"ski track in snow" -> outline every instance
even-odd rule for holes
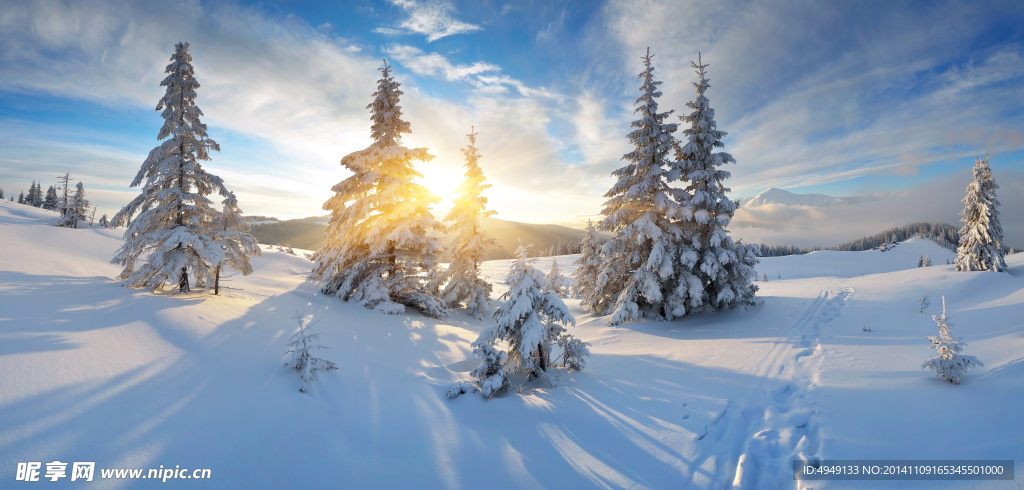
[[[737,488],[769,488],[789,486],[793,479],[790,460],[814,461],[823,442],[819,430],[819,413],[810,395],[816,386],[823,353],[819,340],[828,325],[842,314],[842,310],[854,290],[839,280],[820,292],[789,330],[788,335],[779,339],[758,367],[763,382],[748,401],[741,404],[731,400],[708,427],[708,435],[698,437],[698,441],[710,437],[717,451],[726,458],[719,470],[719,480],[722,485]]]

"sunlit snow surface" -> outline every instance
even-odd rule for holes
[[[790,461],[798,455],[829,459],[1010,459],[1024,465],[1024,254],[1008,256],[1009,274],[956,272],[945,262],[954,255],[927,240],[912,239],[887,252],[828,252],[764,259],[758,270],[762,306],[670,322],[634,322],[615,327],[580,310],[578,300],[566,300],[579,325],[569,331],[592,344],[589,366],[582,372],[560,374],[557,388],[538,382],[487,401],[473,392],[451,401],[444,394],[476,365],[469,345],[486,325],[459,311],[443,322],[412,313],[389,317],[320,294],[307,277],[309,261],[266,248],[251,277],[231,276],[223,295],[160,293],[120,288],[113,279],[120,268],[109,263],[124,230],[56,228],[54,213],[4,201],[0,208],[0,488],[15,485],[17,462],[95,461],[97,468],[211,468],[212,480],[167,482],[186,488],[491,487],[724,487],[794,487]],[[985,366],[970,371],[960,387],[941,382],[919,365],[933,353],[925,337],[938,331],[930,315],[938,313],[945,294],[952,330]],[[319,352],[341,369],[321,374],[306,394],[298,392],[298,376],[281,365],[296,310],[308,312],[329,349]],[[510,260],[483,264],[498,298]],[[1007,488],[1024,484],[1020,466],[1016,482],[954,482],[947,487]],[[153,480],[97,480],[88,488],[145,486]],[[863,487],[855,482],[806,482],[816,488]],[[888,482],[890,487],[935,488],[936,482]],[[558,258],[564,274],[572,272],[572,256]],[[915,268],[921,254],[928,254],[935,266]],[[535,264],[546,273],[551,259],[541,258]],[[73,486],[67,478],[41,486]],[[922,314],[919,297],[928,296],[930,304]]]

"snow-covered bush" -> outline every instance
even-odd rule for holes
[[[483,395],[488,398],[508,387],[509,383],[508,375],[512,373],[525,373],[528,380],[533,377],[542,377],[548,379],[548,367],[559,363],[572,371],[584,368],[589,351],[586,344],[574,338],[565,331],[565,325],[576,323],[561,298],[547,286],[544,275],[528,261],[527,246],[520,245],[517,250],[518,259],[512,264],[507,280],[510,289],[502,298],[503,302],[494,316],[496,325],[483,331],[473,345],[475,355],[481,359],[481,364],[470,373],[476,380]],[[551,361],[552,344],[557,344],[561,349],[561,354]],[[495,344],[503,341],[510,347],[508,352],[498,349]]]
[[[941,315],[933,315],[933,319],[937,322],[937,326],[939,330],[939,335],[926,337],[933,343],[931,347],[937,349],[937,355],[929,359],[922,365],[922,369],[928,368],[935,371],[937,377],[954,384],[959,384],[968,368],[984,366],[976,357],[961,354],[963,347],[968,345],[960,342],[958,338],[950,334],[949,329],[952,325],[948,321],[946,314],[945,299],[943,295],[943,309]]]
[[[309,383],[313,378],[315,372],[321,370],[327,371],[338,368],[334,362],[312,356],[311,351],[324,349],[328,348],[318,343],[321,334],[311,331],[310,327],[315,325],[318,321],[307,324],[303,321],[303,314],[297,313],[293,318],[298,322],[299,330],[292,336],[290,341],[287,345],[288,349],[285,354],[288,358],[284,365],[295,369],[299,374],[301,382],[299,392],[305,392]]]
[[[474,355],[481,359],[481,364],[469,373],[476,379],[483,396],[489,398],[506,388],[509,383],[504,367],[507,361],[507,353],[496,348],[487,339],[478,340],[472,344]]]

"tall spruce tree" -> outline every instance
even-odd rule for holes
[[[961,214],[964,225],[960,232],[960,241],[955,266],[957,271],[987,271],[1006,272],[1007,268],[1002,250],[1003,232],[999,218],[998,208],[1000,204],[996,196],[997,185],[992,176],[987,154],[984,158],[977,158],[973,172],[974,180],[967,186],[967,193],[962,201],[965,206]]]
[[[482,220],[496,213],[486,209],[487,199],[480,194],[492,185],[484,183],[486,179],[478,163],[480,157],[475,146],[477,133],[471,127],[471,133],[467,135],[470,144],[461,150],[465,157],[465,180],[459,189],[460,197],[456,198],[453,206],[443,221],[453,223],[449,226],[453,236],[449,249],[452,260],[443,273],[437,275],[434,281],[440,292],[440,299],[450,307],[462,303],[478,319],[482,319],[487,308],[492,285],[480,277],[479,267],[488,248],[498,246],[498,242],[487,234],[482,227]]]
[[[594,310],[593,302],[597,299],[591,295],[596,292],[596,283],[602,267],[602,261],[600,256],[601,246],[597,233],[592,221],[588,220],[586,232],[580,243],[581,255],[575,262],[576,267],[572,274],[572,296],[582,298],[581,305],[588,310]]]
[[[0,199],[3,199],[4,197],[4,192],[2,187],[0,187]]]
[[[411,132],[410,124],[403,120],[399,99],[402,94],[385,61],[373,102],[367,106],[371,113],[371,146],[343,157],[341,164],[353,174],[333,187],[334,194],[323,206],[331,215],[322,246],[315,254],[312,277],[322,281],[321,291],[388,314],[402,313],[405,306],[411,306],[435,317],[447,317],[447,309],[442,301],[427,292],[427,278],[435,272],[442,247],[440,239],[427,235],[431,231],[442,232],[444,227],[430,215],[430,206],[441,199],[412,180],[423,175],[412,166],[414,161],[430,161],[433,157],[426,148],[408,149],[402,145],[402,135]]]
[[[686,104],[693,112],[680,118],[688,127],[682,131],[687,141],[676,149],[676,164],[690,196],[690,210],[682,216],[685,242],[690,243],[696,253],[696,260],[692,267],[702,286],[703,293],[700,299],[700,309],[726,309],[742,304],[752,304],[758,287],[754,284],[758,250],[756,246],[734,242],[726,230],[737,208],[737,203],[728,199],[725,194],[730,191],[723,183],[732,174],[719,167],[736,161],[729,153],[715,150],[725,147],[721,140],[728,134],[717,129],[714,110],[705,94],[710,85],[706,72],[707,64],[702,63],[699,56],[697,63],[691,63],[699,78],[693,84],[696,89],[696,99]]]
[[[24,191],[21,191],[18,198],[17,202],[20,204],[25,204],[25,196]]]
[[[189,273],[193,277],[197,286],[204,286],[211,280],[214,269],[222,257],[222,249],[209,232],[215,213],[207,196],[215,192],[226,198],[229,194],[220,178],[205,171],[199,162],[210,161],[210,150],[219,151],[219,145],[208,137],[207,126],[199,120],[203,113],[196,104],[196,92],[200,85],[195,77],[188,43],[178,43],[166,69],[167,76],[161,83],[167,90],[156,106],[164,121],[156,139],[164,141],[152,150],[132,182],[131,187],[142,186],[141,193],[112,218],[111,226],[127,226],[124,244],[111,262],[125,266],[120,276],[126,286],[160,290],[168,283],[177,284],[182,293],[189,291]]]
[[[643,58],[644,70],[637,76],[642,82],[635,112],[640,118],[630,124],[633,129],[627,136],[634,149],[621,158],[628,163],[611,174],[618,179],[607,193],[599,229],[615,234],[602,248],[603,265],[594,290],[584,304],[598,314],[612,313],[610,323],[615,325],[644,316],[669,320],[687,313],[687,302],[693,298],[699,301],[701,284],[690,272],[696,257],[689,243],[681,242],[680,219],[689,212],[689,196],[681,189],[670,187],[669,183],[680,178],[668,157],[674,146],[672,134],[677,128],[676,124],[664,122],[671,112],[659,112],[657,98],[661,96],[658,86],[663,82],[655,80],[649,49]]]

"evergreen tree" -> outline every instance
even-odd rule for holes
[[[66,227],[78,228],[79,224],[87,219],[89,206],[89,202],[85,197],[84,185],[80,181],[76,187],[76,191],[70,201],[67,211],[57,222],[57,226]]]
[[[18,200],[17,202],[20,204],[25,204],[25,196],[24,191],[21,191],[19,195]]]
[[[997,185],[992,177],[987,154],[984,159],[980,158],[976,159],[974,170],[974,179],[967,188],[967,194],[962,201],[965,206],[961,214],[964,225],[960,232],[960,245],[957,251],[955,267],[959,271],[988,271],[1007,272],[1002,246],[1003,232],[999,219],[998,209],[999,203],[996,196]]]
[[[516,372],[528,373],[528,377],[542,377],[547,375],[548,366],[553,365],[550,358],[552,342],[570,349],[568,356],[561,356],[563,365],[580,368],[589,354],[586,345],[565,332],[565,325],[576,323],[565,304],[547,285],[543,274],[528,261],[527,247],[521,244],[516,251],[518,258],[512,265],[507,280],[510,289],[502,297],[503,302],[495,314],[496,326],[484,330],[473,345],[475,354],[482,359],[481,365],[471,373],[480,381],[483,395],[489,397],[509,384],[506,375]],[[496,349],[495,344],[499,341],[507,342],[509,349],[507,353]]]
[[[293,318],[297,320],[299,329],[291,338],[287,345],[288,349],[285,354],[289,358],[285,363],[285,367],[293,367],[299,374],[301,382],[299,392],[306,392],[309,382],[313,380],[313,376],[316,371],[322,370],[327,371],[337,369],[337,365],[334,362],[312,356],[311,351],[328,348],[318,343],[321,334],[311,331],[309,327],[314,326],[317,322],[307,325],[302,321],[302,315],[297,313]]]
[[[44,201],[42,192],[41,188],[41,184],[34,181],[30,186],[29,193],[26,197],[26,203],[32,206],[37,207],[41,207]]]
[[[196,91],[200,86],[194,75],[188,43],[178,43],[165,71],[168,75],[161,83],[167,90],[156,106],[165,122],[157,135],[163,142],[152,150],[132,182],[131,187],[142,186],[142,192],[111,219],[112,226],[127,226],[124,244],[111,262],[125,266],[120,276],[126,286],[160,290],[168,282],[176,283],[183,293],[189,290],[189,272],[193,275],[197,286],[205,286],[212,277],[213,270],[222,257],[222,251],[209,234],[211,223],[216,212],[207,196],[216,191],[224,197],[229,194],[220,178],[205,171],[199,162],[210,160],[209,151],[219,151],[218,143],[208,137],[207,128],[199,119],[203,114],[195,102]]]
[[[109,227],[109,221],[106,213],[101,216],[99,223],[101,227]]]
[[[925,254],[922,261],[922,266],[924,267],[928,267],[932,265],[932,262],[927,254]]]
[[[719,167],[736,161],[729,153],[714,150],[725,147],[721,140],[728,134],[717,129],[714,110],[705,94],[710,85],[706,75],[707,64],[703,64],[698,57],[698,63],[691,63],[698,76],[695,100],[686,104],[693,112],[680,118],[690,126],[683,130],[687,142],[676,149],[677,163],[683,181],[687,183],[686,191],[691,195],[691,209],[683,217],[684,242],[692,244],[696,253],[693,269],[704,289],[700,302],[704,309],[727,309],[742,304],[752,304],[758,287],[753,284],[757,260],[757,247],[733,242],[726,229],[736,211],[737,203],[728,199],[725,194],[731,190],[723,185],[731,173]]]
[[[546,280],[550,289],[555,292],[558,296],[563,298],[566,297],[567,288],[566,279],[561,273],[559,269],[557,259],[552,258],[552,265]]]
[[[597,280],[602,267],[602,261],[600,255],[601,245],[592,221],[588,220],[586,233],[580,241],[581,255],[575,262],[576,268],[572,274],[572,295],[582,299],[583,308],[592,311],[596,308],[594,304]]]
[[[62,176],[58,176],[58,185],[63,184],[61,188],[62,192],[61,198],[59,200],[57,210],[63,216],[66,212],[68,208],[70,196],[69,195],[70,172],[66,172],[66,174]]]
[[[368,148],[346,155],[340,163],[353,174],[333,187],[334,195],[323,205],[331,214],[322,247],[315,253],[312,277],[323,282],[322,291],[385,313],[396,314],[403,312],[405,306],[412,306],[431,316],[446,317],[448,311],[442,301],[426,292],[428,277],[433,274],[442,249],[439,238],[428,236],[429,231],[443,232],[443,226],[430,215],[430,206],[441,199],[412,180],[422,175],[413,168],[413,161],[428,161],[433,158],[426,148],[409,149],[401,145],[402,135],[411,132],[409,123],[403,120],[399,99],[402,92],[390,73],[391,68],[385,62],[374,101],[366,107],[371,111],[371,137],[374,141]]]
[[[242,211],[238,206],[238,202],[233,192],[229,192],[227,197],[222,201],[223,210],[214,217],[211,234],[213,241],[221,247],[222,253],[220,260],[216,262],[214,278],[214,294],[219,294],[221,271],[225,265],[246,275],[252,274],[253,270],[249,256],[262,256],[259,244],[249,232],[250,228],[248,220],[242,217]]]
[[[0,187],[0,199],[2,199],[4,198],[4,194],[3,189],[4,188]]]
[[[671,112],[658,112],[657,98],[661,96],[648,50],[643,58],[645,70],[637,77],[642,81],[635,111],[641,117],[630,124],[633,129],[627,136],[634,149],[621,158],[628,163],[611,174],[618,180],[605,195],[607,199],[602,210],[604,217],[598,228],[615,234],[602,248],[602,267],[593,292],[584,302],[591,311],[600,314],[613,313],[609,323],[614,325],[644,316],[668,319],[685,315],[688,306],[699,307],[701,296],[701,282],[691,273],[696,256],[689,243],[680,241],[682,231],[678,222],[690,209],[689,196],[686,191],[667,185],[681,176],[668,159],[674,145],[672,134],[678,125],[664,122]]]
[[[465,180],[459,189],[460,197],[456,198],[453,206],[443,221],[453,223],[449,226],[453,236],[449,249],[452,259],[446,270],[434,278],[433,290],[438,290],[443,283],[443,288],[440,292],[440,299],[451,307],[463,302],[471,314],[481,320],[487,307],[492,285],[480,277],[479,267],[485,256],[487,249],[498,246],[498,242],[487,234],[482,227],[482,220],[496,213],[486,209],[487,199],[481,195],[482,191],[490,188],[478,163],[480,157],[475,146],[477,133],[471,128],[471,133],[467,136],[470,144],[461,150],[465,157]]]
[[[56,191],[56,189],[54,186],[50,186],[47,191],[42,208],[49,210],[57,210],[59,201]]]
[[[936,372],[936,376],[954,384],[959,384],[968,368],[983,366],[981,362],[973,356],[959,354],[967,344],[960,342],[958,338],[950,334],[949,329],[952,325],[948,321],[946,314],[945,299],[943,295],[943,310],[941,315],[933,315],[933,319],[937,322],[937,326],[939,330],[939,335],[926,337],[933,343],[931,347],[937,349],[937,355],[929,359],[922,365],[922,369],[929,368]]]

